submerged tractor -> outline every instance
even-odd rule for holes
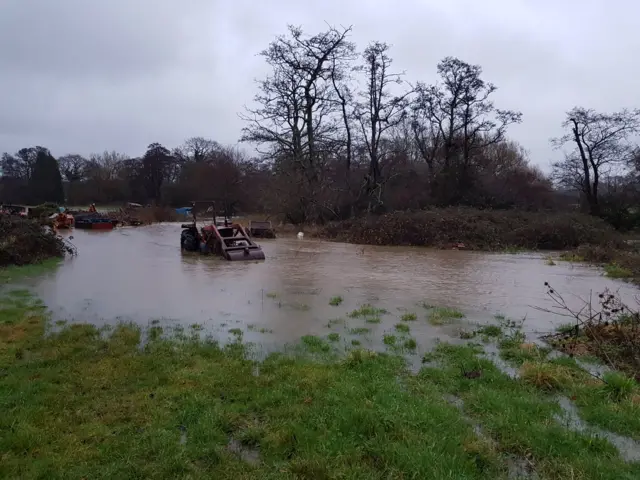
[[[265,256],[260,246],[253,242],[244,227],[240,224],[231,222],[226,212],[220,216],[216,216],[215,202],[192,202],[191,212],[194,220],[190,223],[182,224],[181,241],[181,250],[190,252],[211,253],[218,255],[230,261],[264,260]],[[197,221],[197,214],[211,214],[213,222],[198,229]]]

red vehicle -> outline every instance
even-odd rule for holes
[[[182,224],[181,241],[181,249],[185,251],[217,254],[230,261],[264,260],[265,256],[260,246],[253,242],[247,232],[241,224],[231,222],[226,214],[222,215],[222,219],[216,219],[215,204],[211,202],[192,202],[193,223]],[[212,214],[213,223],[203,226],[199,230],[197,224],[197,212]]]
[[[53,225],[55,229],[68,229],[74,226],[74,219],[73,215],[71,215],[65,212],[61,212],[54,215],[53,218]]]

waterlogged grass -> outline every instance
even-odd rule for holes
[[[330,299],[329,304],[332,306],[338,306],[342,304],[344,300],[342,296],[335,296]]]
[[[561,394],[572,400],[577,408],[583,421],[612,432],[640,440],[640,385],[632,378],[620,372],[609,372],[598,378],[583,370],[573,357],[565,357],[549,358],[550,348],[530,343],[525,343],[525,338],[518,326],[514,327],[514,322],[504,321],[510,330],[503,331],[499,340],[500,356],[512,365],[519,368],[519,377],[522,382],[549,394]]]
[[[397,337],[395,335],[385,334],[383,337],[383,343],[386,345],[391,346],[396,345],[397,341]]]
[[[9,283],[18,282],[28,278],[38,277],[44,274],[55,270],[60,264],[62,260],[58,258],[51,258],[40,263],[22,266],[12,266],[0,268],[0,285]]]
[[[407,322],[412,321],[416,321],[417,319],[417,314],[412,312],[409,312],[402,314],[401,319],[402,321]]]
[[[355,310],[351,311],[348,315],[348,317],[353,318],[363,318],[366,323],[377,324],[381,322],[381,315],[388,313],[385,309],[375,307],[369,304],[365,304]]]
[[[611,278],[624,279],[633,277],[633,272],[629,269],[619,265],[615,263],[604,265],[605,275]]]
[[[567,335],[575,333],[576,329],[576,324],[574,323],[565,323],[556,327],[556,332]]]
[[[378,308],[373,306],[369,304],[364,304],[359,308],[349,313],[348,316],[352,318],[369,317],[373,317],[382,315],[388,312],[384,309]]]
[[[458,319],[464,318],[464,314],[458,310],[453,308],[445,307],[433,307],[428,314],[427,318],[429,322],[433,325],[442,325],[450,323]]]
[[[399,323],[395,325],[395,330],[401,333],[409,333],[410,331],[410,327],[407,325],[403,323]]]
[[[335,333],[330,333],[327,337],[328,340],[332,342],[336,342],[340,340],[340,336],[339,334],[334,332]]]
[[[407,338],[403,343],[403,347],[407,350],[412,351],[416,350],[417,346],[417,341],[413,338]]]
[[[303,356],[270,355],[260,366],[258,375],[254,374],[255,362],[245,359],[245,347],[237,342],[226,347],[191,337],[182,340],[152,339],[141,347],[141,332],[130,326],[119,326],[107,338],[90,325],[76,325],[45,337],[43,312],[18,299],[13,303],[24,315],[8,326],[4,321],[0,354],[3,376],[0,386],[0,448],[3,453],[0,476],[7,478],[388,478],[406,474],[423,478],[494,478],[495,469],[478,466],[474,455],[462,448],[461,439],[473,436],[472,429],[460,421],[458,413],[435,395],[411,395],[396,379],[408,375],[400,358],[355,349],[345,359],[322,363]],[[327,352],[324,340],[309,336],[302,339],[303,347],[313,352]],[[231,441],[254,454],[255,461],[245,461]]]
[[[559,257],[559,259],[563,261],[581,263],[586,262],[586,258],[584,256],[572,251],[567,251],[569,252],[562,252]]]
[[[88,325],[72,325],[46,335],[45,309],[24,292],[18,291],[0,301],[0,478],[358,478],[509,479],[508,458],[523,458],[541,478],[616,479],[640,478],[640,464],[625,464],[608,440],[570,431],[554,419],[561,411],[553,396],[560,393],[574,399],[584,419],[635,436],[640,435],[639,414],[635,402],[638,386],[626,376],[599,382],[584,373],[569,359],[546,360],[542,355],[519,361],[523,379],[516,381],[501,373],[491,361],[480,356],[481,347],[441,345],[430,355],[441,366],[425,368],[416,376],[409,373],[401,356],[363,351],[356,339],[346,354],[338,357],[328,338],[304,336],[295,354],[272,354],[260,363],[248,359],[248,347],[238,339],[225,347],[191,330],[169,339],[158,325],[154,336],[131,325],[118,325],[108,334]],[[415,339],[384,336],[392,351],[417,349]],[[516,336],[507,330],[499,337],[506,347],[515,348]],[[445,397],[455,395],[463,403],[460,409]],[[541,378],[556,378],[548,389]],[[482,436],[474,428],[474,423],[481,425]]]
[[[490,444],[484,451],[498,451],[519,458],[537,472],[539,478],[594,478],[603,479],[636,478],[640,473],[640,464],[625,463],[614,446],[604,439],[594,435],[572,431],[558,421],[563,412],[554,395],[565,390],[568,385],[580,385],[584,388],[596,388],[588,386],[588,374],[571,372],[570,368],[550,363],[543,367],[523,364],[521,380],[514,380],[500,371],[493,362],[478,355],[482,352],[477,346],[455,346],[442,344],[426,359],[439,361],[440,368],[424,368],[417,377],[413,387],[419,392],[432,391],[434,383],[443,394],[454,395],[463,405],[462,411],[472,422],[480,425]],[[576,395],[572,395],[585,421],[599,420],[593,415],[589,415]],[[637,422],[631,430],[640,432]],[[603,417],[613,420],[611,412]],[[601,398],[598,405],[602,406],[606,403]]]
[[[361,327],[350,328],[349,333],[350,333],[354,335],[363,335],[367,334],[371,332],[371,328]]]
[[[494,325],[487,325],[477,330],[477,333],[481,335],[485,335],[489,337],[497,337],[501,335],[502,333],[502,329],[500,326]]]
[[[263,334],[266,334],[273,333],[273,331],[274,330],[263,327],[259,327],[255,325],[248,325],[247,328],[249,331],[256,332]]]

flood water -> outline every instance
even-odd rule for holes
[[[305,334],[325,335],[334,330],[346,336],[350,328],[367,327],[373,331],[360,340],[374,344],[386,332],[391,332],[403,313],[414,312],[419,320],[410,323],[411,333],[423,351],[437,339],[458,338],[460,329],[474,324],[491,322],[497,313],[517,320],[525,318],[525,331],[545,332],[568,319],[537,310],[533,307],[554,308],[543,285],[546,280],[574,306],[581,306],[581,299],[606,289],[619,290],[626,302],[633,302],[637,290],[628,284],[607,279],[595,268],[559,262],[554,266],[547,265],[542,254],[493,254],[418,248],[361,246],[292,237],[258,241],[267,256],[263,262],[229,262],[215,257],[181,253],[179,246],[180,224],[160,224],[146,227],[121,228],[108,232],[72,231],[72,241],[78,250],[78,256],[65,261],[57,271],[38,279],[33,286],[54,317],[72,322],[90,322],[100,326],[128,320],[144,326],[157,323],[161,326],[202,326],[204,331],[224,340],[230,329],[241,328],[245,333],[245,340],[276,346],[296,341]],[[459,308],[467,317],[451,325],[435,327],[429,324],[422,303]],[[366,303],[388,310],[380,324],[365,324],[364,320],[348,318],[346,314]],[[330,306],[329,299],[338,295],[345,299],[340,306]],[[345,319],[344,325],[339,322],[328,328],[329,320]]]

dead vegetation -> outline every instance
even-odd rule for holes
[[[589,299],[585,301],[583,307],[578,310],[569,307],[564,298],[547,283],[547,294],[554,302],[556,310],[542,310],[557,313],[569,318],[570,322],[560,328],[558,332],[546,337],[547,341],[554,347],[572,356],[595,356],[612,368],[626,372],[640,379],[640,312],[624,304],[618,295],[607,290],[597,295],[597,300]]]
[[[611,227],[600,219],[577,213],[506,211],[451,207],[439,209],[434,208],[412,212],[395,212],[377,216],[365,217],[329,224],[318,234],[326,238],[355,243],[377,245],[408,245],[479,250],[502,250],[512,248],[539,250],[561,250],[574,249],[585,244],[607,248],[623,248],[624,244],[622,237]]]
[[[563,259],[571,261],[577,261],[603,265],[607,271],[607,275],[613,278],[624,278],[632,280],[636,282],[640,281],[640,251],[637,243],[627,243],[621,248],[610,248],[600,245],[582,245],[574,251],[564,255]]]
[[[0,216],[0,268],[12,265],[24,265],[37,263],[53,257],[63,257],[66,253],[70,253],[70,247],[66,245],[62,239],[49,230],[42,227],[39,222],[6,216]]]

